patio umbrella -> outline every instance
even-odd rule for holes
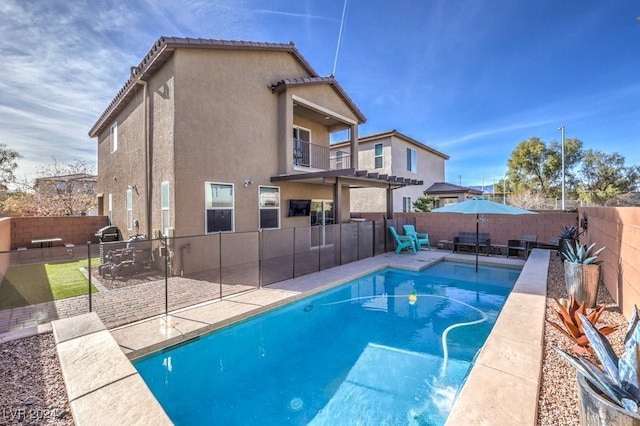
[[[476,214],[476,273],[478,270],[478,264],[479,228],[480,214],[495,214],[512,215],[533,214],[537,214],[537,213],[504,204],[497,203],[480,197],[475,197],[465,201],[449,205],[432,210],[433,213],[449,213],[472,214]]]

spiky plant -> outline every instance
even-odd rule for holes
[[[571,245],[567,245],[567,250],[562,252],[562,254],[568,262],[572,263],[585,264],[599,264],[602,262],[597,259],[598,255],[607,247],[603,247],[593,253],[594,243],[587,247],[586,244],[578,244],[574,247]]]
[[[579,236],[578,227],[575,225],[569,226],[563,225],[561,229],[560,236],[560,238],[565,239],[577,239]]]
[[[610,399],[613,403],[634,414],[639,414],[640,398],[640,316],[636,305],[624,340],[624,353],[618,358],[606,337],[601,334],[582,314],[578,313],[578,316],[582,322],[585,333],[601,365],[598,366],[587,358],[582,356],[575,357],[557,348],[555,350],[572,365],[592,384]]]
[[[590,353],[590,344],[584,332],[582,322],[577,314],[581,313],[590,323],[595,326],[606,306],[595,307],[588,315],[585,303],[578,304],[574,296],[570,296],[566,305],[557,299],[554,299],[558,307],[558,310],[552,310],[559,323],[548,320],[546,321],[564,335],[574,342],[573,352],[582,355],[586,355]],[[610,334],[616,330],[618,326],[604,326],[599,328],[599,332],[605,336]]]

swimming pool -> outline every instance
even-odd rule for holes
[[[475,274],[473,265],[450,262],[440,262],[422,272],[386,269],[200,338],[191,343],[169,348],[133,363],[172,420],[179,424],[444,424],[452,403],[521,270],[484,266]]]

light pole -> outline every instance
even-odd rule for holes
[[[562,137],[561,146],[561,158],[562,166],[561,164],[562,169],[561,180],[561,207],[563,212],[565,209],[565,154],[564,150],[565,142],[565,126],[561,126],[557,129],[561,131],[561,139]]]

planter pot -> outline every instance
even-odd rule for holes
[[[580,406],[580,425],[587,426],[615,425],[620,426],[640,426],[640,416],[625,410],[612,402],[587,380],[583,375],[578,373],[577,377]]]
[[[585,302],[586,307],[591,308],[596,306],[600,273],[600,265],[596,264],[581,264],[564,261],[565,280],[567,291],[569,296],[573,295],[578,304]]]
[[[559,244],[558,251],[563,261],[567,258],[565,258],[562,253],[568,253],[568,251],[567,246],[570,245],[575,251],[577,241],[576,239],[572,239],[560,238],[559,240]]]

